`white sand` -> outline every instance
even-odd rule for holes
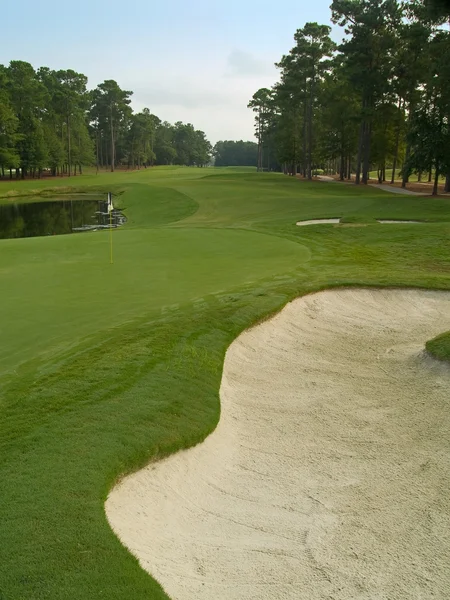
[[[143,567],[156,577],[174,600],[320,600],[449,600],[450,590],[450,368],[424,355],[424,341],[450,328],[450,292],[345,290],[322,292],[296,300],[274,318],[242,334],[227,351],[221,390],[222,416],[217,430],[202,444],[146,468],[122,481],[111,493],[106,504],[107,518],[122,541],[140,560]]]
[[[395,220],[380,219],[376,220],[380,223],[387,224],[417,224],[424,223],[423,221],[411,220]]]
[[[335,224],[340,223],[340,218],[329,218],[327,219],[316,219],[310,220],[300,221],[295,224],[298,226],[302,226],[320,224]]]
[[[300,221],[295,224],[298,226],[303,226],[321,224],[339,224],[342,220],[339,218],[329,218],[325,219],[319,219]],[[378,219],[377,222],[384,224],[418,224],[423,223],[422,221],[412,220],[396,220],[382,219]]]

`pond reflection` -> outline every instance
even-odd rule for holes
[[[107,201],[102,199],[84,199],[64,198],[64,199],[2,205],[0,203],[0,239],[54,235],[85,231],[95,231],[101,229],[115,228],[125,223],[126,219],[122,212],[116,209],[109,212]]]

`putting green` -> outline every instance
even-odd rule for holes
[[[276,274],[291,272],[308,261],[310,253],[304,246],[282,239],[258,233],[233,230],[199,230],[153,229],[129,230],[125,229],[113,232],[114,264],[109,264],[109,241],[107,232],[0,241],[0,269],[3,289],[7,290],[1,301],[2,320],[0,352],[0,372],[43,353],[53,354],[78,343],[86,336],[121,324],[145,313],[173,304],[186,304],[194,299]]]

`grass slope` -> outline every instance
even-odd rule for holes
[[[229,170],[165,168],[137,172],[82,176],[75,183],[88,191],[93,185],[124,192],[119,199],[129,219],[128,225],[114,234],[115,263],[108,264],[108,234],[103,232],[46,238],[0,241],[1,320],[0,351],[0,519],[2,534],[0,549],[0,599],[9,600],[163,599],[168,597],[119,543],[106,522],[102,503],[117,477],[163,455],[201,441],[216,425],[220,411],[218,393],[224,354],[229,343],[245,328],[277,310],[295,296],[330,286],[351,285],[421,286],[450,289],[450,204],[449,200],[394,196],[372,189],[302,182],[276,175]],[[368,223],[363,226],[294,226],[299,219],[339,216]],[[0,196],[34,188],[45,189],[46,182],[1,183]],[[378,217],[418,219],[431,222],[423,225],[381,225],[370,221]]]
[[[438,336],[433,339],[426,342],[426,348],[429,353],[436,358],[440,360],[450,362],[450,332],[445,332]]]

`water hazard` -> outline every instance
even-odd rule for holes
[[[103,198],[83,198],[83,199],[67,197],[63,199],[51,199],[43,201],[0,205],[0,239],[42,236],[66,234],[76,232],[95,231],[112,227],[117,228],[125,223],[126,219],[122,212],[116,209],[108,210],[108,202]]]

